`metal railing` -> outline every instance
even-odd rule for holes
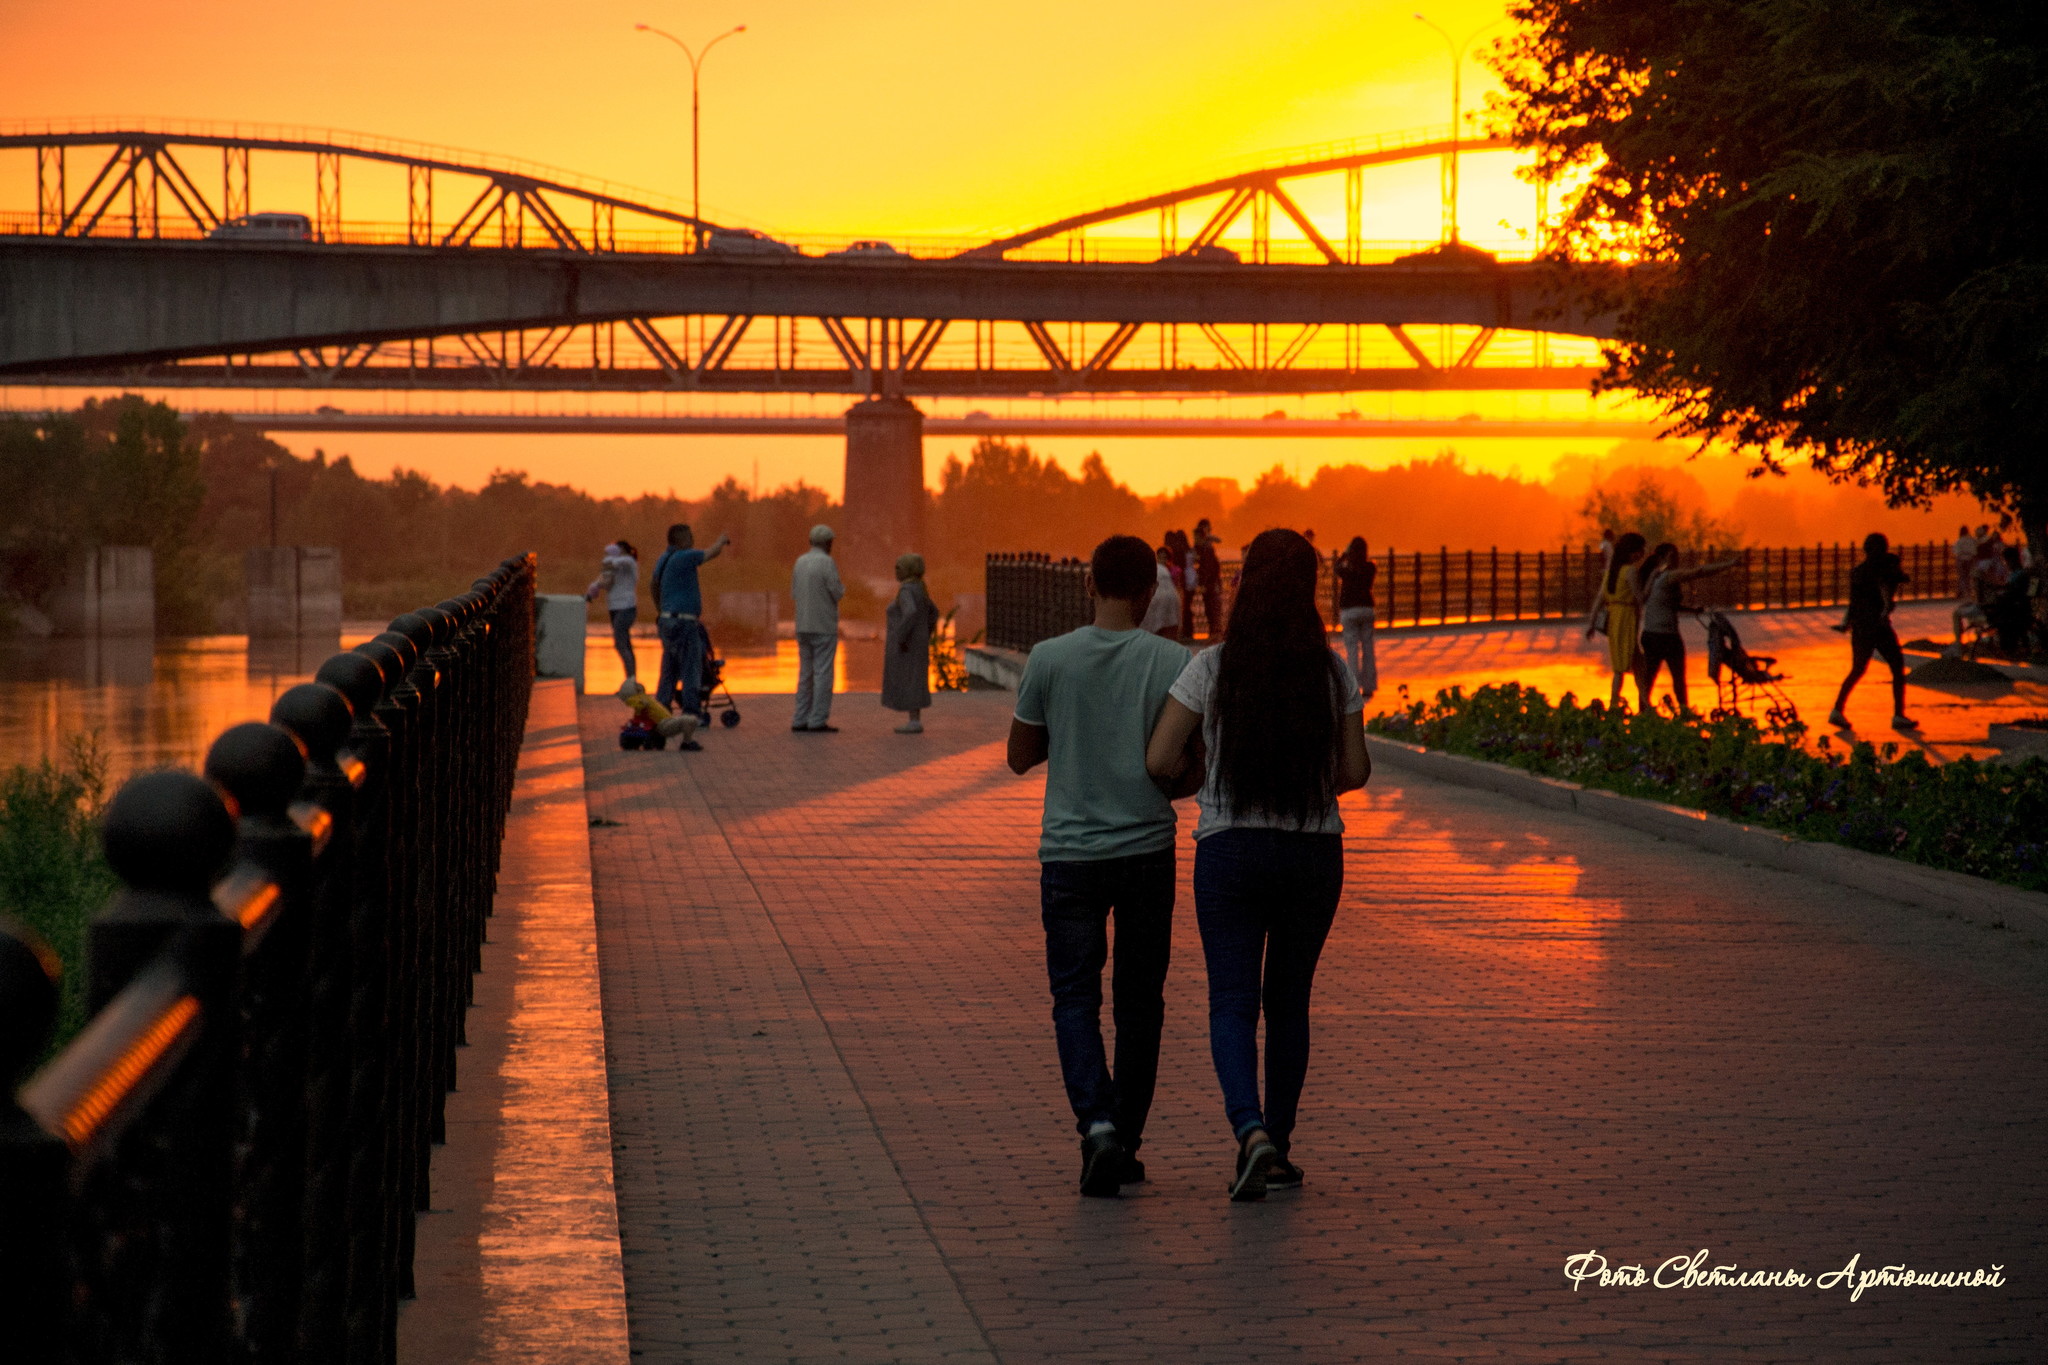
[[[1082,560],[1025,552],[988,554],[985,571],[986,619],[984,639],[996,647],[1027,650],[1042,640],[1079,628],[1090,620],[1088,566]]]
[[[1595,547],[1566,547],[1554,552],[1485,550],[1383,551],[1373,557],[1378,570],[1374,590],[1378,629],[1585,618],[1600,590],[1604,558]],[[1825,545],[1763,548],[1732,552],[1738,563],[1724,573],[1687,584],[1690,605],[1728,610],[1784,609],[1846,604],[1850,571],[1863,557],[1858,545]],[[987,562],[988,639],[991,644],[1019,650],[1086,623],[1089,618],[1086,564],[1031,554],[991,554]],[[1958,573],[1951,548],[1943,543],[1894,546],[1911,580],[1898,592],[1901,600],[1948,598],[1955,594]],[[1337,626],[1337,588],[1332,558],[1320,565],[1318,598],[1330,627]],[[1240,561],[1222,560],[1216,595],[1219,618],[1226,619],[1239,580]],[[1210,636],[1208,593],[1196,590],[1183,614],[1195,637]],[[1682,552],[1680,564],[1687,567],[1731,556],[1725,551]]]
[[[277,699],[269,723],[235,725],[213,743],[202,775],[169,769],[135,776],[110,801],[101,826],[108,864],[125,886],[88,928],[88,1023],[17,1091],[15,1083],[47,1048],[58,999],[55,959],[29,936],[0,927],[0,1211],[0,1309],[12,1362],[392,1362],[398,1300],[412,1292],[413,1219],[427,1207],[430,1145],[443,1139],[443,1111],[493,892],[533,674],[533,556],[509,560],[462,595],[395,619],[389,632],[337,656]]]

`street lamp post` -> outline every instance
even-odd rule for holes
[[[1446,160],[1447,174],[1444,199],[1444,219],[1449,243],[1456,245],[1459,240],[1458,214],[1459,164],[1462,107],[1461,90],[1462,65],[1469,48],[1479,37],[1506,20],[1494,20],[1472,31],[1461,43],[1453,39],[1447,31],[1421,14],[1416,12],[1412,17],[1429,27],[1444,39],[1451,53],[1452,67],[1451,108],[1451,150]]]
[[[667,39],[681,50],[690,62],[692,78],[692,140],[691,145],[692,203],[693,230],[701,247],[702,239],[699,163],[700,159],[699,116],[700,112],[699,77],[702,61],[717,44],[727,38],[745,32],[747,26],[739,25],[713,38],[696,52],[673,34],[645,23],[635,24],[636,31],[648,32]]]

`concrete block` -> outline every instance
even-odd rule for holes
[[[153,556],[147,547],[110,546],[82,552],[69,565],[64,579],[51,595],[48,614],[54,635],[65,637],[134,637],[154,634]]]
[[[338,548],[317,546],[299,547],[299,634],[307,635],[339,634],[343,613],[342,588],[342,566]]]
[[[996,687],[1014,691],[1021,681],[1027,655],[1020,651],[988,646],[967,646],[962,649],[963,664],[969,676]]]
[[[583,691],[585,672],[584,666],[587,604],[580,595],[543,594],[536,596],[536,675],[545,678],[572,678],[579,693]]]
[[[245,575],[248,593],[247,630],[252,639],[335,635],[340,631],[342,615],[341,575],[339,553],[335,548],[286,546],[251,549],[245,553]]]

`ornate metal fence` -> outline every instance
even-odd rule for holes
[[[1054,559],[1044,554],[1026,553],[988,555],[986,563],[986,613],[985,640],[998,647],[1027,650],[1040,641],[1077,628],[1090,620],[1088,565],[1077,559]]]
[[[1376,554],[1376,622],[1379,628],[1584,618],[1599,592],[1604,559],[1595,548],[1564,548],[1557,552],[1480,550],[1386,551]],[[1687,585],[1688,600],[1695,605],[1744,610],[1834,606],[1846,604],[1849,572],[1862,557],[1861,548],[1843,544],[1739,550],[1734,569]],[[991,554],[986,568],[989,643],[1019,650],[1085,623],[1089,618],[1085,563],[1031,554]],[[1895,547],[1912,581],[1899,593],[1902,599],[1947,598],[1955,593],[1957,574],[1951,548],[1938,543]],[[1318,596],[1332,629],[1337,625],[1336,583],[1331,560],[1323,560]],[[1225,616],[1234,597],[1241,565],[1237,560],[1221,561],[1220,599]],[[1211,634],[1202,593],[1196,592],[1191,611],[1195,636]],[[1726,556],[1719,551],[1683,552],[1680,563],[1688,567]]]
[[[102,827],[107,860],[125,886],[88,928],[89,1023],[17,1091],[16,1082],[46,1049],[57,1003],[55,963],[40,945],[0,928],[0,1287],[0,1314],[10,1362],[392,1362],[398,1298],[410,1294],[414,1216],[427,1206],[429,1146],[443,1137],[442,1117],[491,899],[533,675],[534,560],[510,559],[463,595],[397,618],[390,630],[327,663],[276,701],[269,724],[238,724],[215,740],[201,775],[166,770],[134,777],[111,800]]]

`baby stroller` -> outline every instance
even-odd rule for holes
[[[1787,676],[1775,671],[1776,657],[1753,655],[1746,650],[1732,624],[1719,610],[1707,609],[1702,614],[1707,634],[1707,670],[1717,689],[1716,717],[1747,713],[1761,701],[1766,704],[1765,720],[1775,728],[1799,723],[1796,705],[1779,685]]]
[[[741,716],[734,699],[722,676],[726,661],[716,656],[709,632],[700,623],[698,628],[702,638],[704,663],[700,683],[700,721],[707,726],[711,723],[711,713],[715,710],[720,712],[719,721],[727,729],[740,725]]]

